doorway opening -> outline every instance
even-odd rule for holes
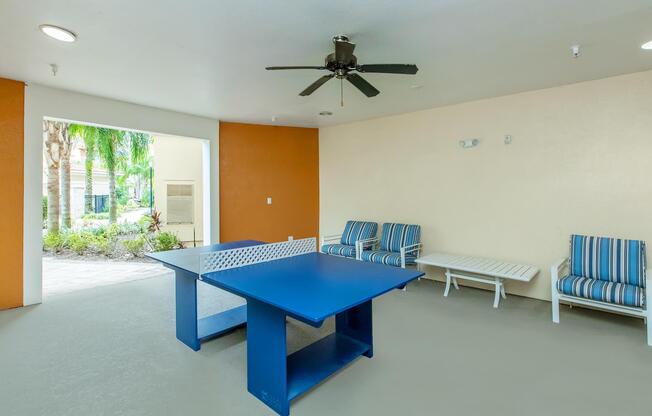
[[[43,295],[47,297],[95,287],[166,275],[168,271],[146,257],[145,253],[203,245],[204,222],[208,221],[204,202],[209,185],[205,179],[207,144],[205,140],[102,126],[86,123],[47,118],[43,122]]]

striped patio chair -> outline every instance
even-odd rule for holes
[[[359,259],[359,255],[360,251],[359,246],[363,246],[367,240],[375,238],[378,228],[378,224],[374,222],[358,221],[350,220],[346,222],[345,228],[342,234],[330,235],[321,237],[320,248],[323,253],[339,256]]]
[[[552,321],[559,324],[559,302],[588,306],[600,309],[643,318],[647,324],[647,343],[652,347],[652,314],[647,306],[647,302],[652,294],[652,289],[647,277],[644,241],[577,235],[572,235],[570,243],[570,257],[562,259],[551,266]]]
[[[378,263],[404,268],[408,265],[416,265],[415,261],[418,257],[421,249],[420,234],[420,225],[414,225],[391,223],[384,223],[381,236],[379,243],[379,249],[375,249],[379,240],[375,239],[366,243],[374,243],[371,250],[363,250],[360,256],[363,261]]]

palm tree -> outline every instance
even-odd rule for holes
[[[108,171],[109,181],[109,223],[117,223],[116,171],[119,168],[123,168],[127,160],[134,162],[140,161],[148,156],[150,136],[146,134],[122,131],[105,128],[98,128],[97,141],[96,143],[99,156],[104,163]]]
[[[99,157],[104,163],[108,171],[109,181],[109,223],[117,223],[116,177],[117,157],[117,150],[121,145],[124,140],[125,132],[106,128],[98,128],[97,143],[97,148]]]
[[[90,125],[72,124],[69,127],[69,135],[79,137],[84,141],[85,149],[85,200],[84,209],[85,213],[89,213],[93,211],[93,203],[92,199],[93,193],[93,171],[98,133],[98,128]]]
[[[64,128],[64,123],[50,120],[44,120],[43,125],[43,129],[46,134],[44,143],[45,149],[44,155],[47,166],[47,228],[50,233],[59,233],[59,219],[60,197],[59,177],[62,145],[61,132]]]
[[[140,200],[143,188],[147,185],[151,163],[151,159],[149,150],[149,146],[152,137],[144,133],[128,132],[128,146],[129,144],[128,154],[124,154],[119,158],[120,168],[124,174],[123,183],[130,177],[135,177],[136,180],[134,188],[134,198]]]

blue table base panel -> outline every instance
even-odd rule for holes
[[[335,332],[304,348],[287,356],[286,312],[271,305],[252,299],[247,299],[248,328],[247,333],[247,353],[248,391],[282,416],[289,416],[290,402],[363,355],[371,358],[373,354],[372,327],[372,301],[370,300],[336,315],[336,328]]]
[[[200,343],[246,325],[247,317],[246,305],[239,306],[201,319],[197,319],[197,275],[180,269],[175,269],[176,323],[176,338],[195,351],[200,350]]]

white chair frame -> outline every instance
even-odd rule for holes
[[[341,240],[342,234],[334,234],[332,235],[328,235],[320,237],[320,253],[322,248],[326,244],[339,244]],[[356,255],[355,260],[361,260],[361,252],[363,247],[367,247],[367,241],[375,239],[376,238],[367,239],[357,240],[355,243]],[[340,257],[344,257],[346,256],[341,256],[334,254],[329,254]]]
[[[416,252],[416,258],[419,258],[420,253],[422,245],[422,243],[420,242],[408,246],[404,246],[400,248],[401,263],[401,268],[406,268],[406,255],[409,253]],[[361,259],[361,253],[364,248],[370,248],[374,251],[380,242],[380,237],[371,238],[358,241],[356,247],[356,253],[360,253],[358,258]]]
[[[647,307],[652,301],[652,280],[650,277],[650,269],[645,271],[646,280],[645,297],[645,306],[641,308],[621,305],[588,299],[564,294],[559,292],[557,288],[557,284],[560,275],[564,276],[569,266],[569,258],[563,258],[554,263],[551,267],[551,287],[552,309],[552,320],[555,324],[560,322],[560,302],[590,307],[635,317],[642,318],[646,324],[647,328],[647,344],[652,347],[652,308]]]

